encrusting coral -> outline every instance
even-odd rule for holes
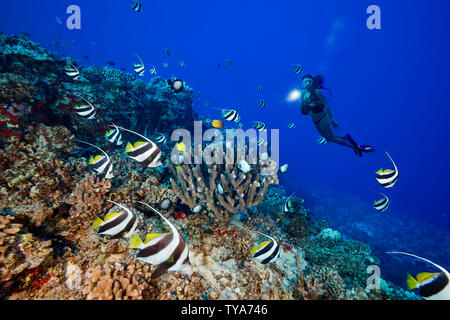
[[[100,214],[104,206],[105,202],[104,195],[111,189],[111,183],[108,179],[100,178],[94,173],[87,175],[77,184],[70,197],[70,205],[71,203],[70,215],[72,220],[71,228],[85,228],[89,226],[98,214]]]

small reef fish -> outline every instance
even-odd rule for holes
[[[410,290],[419,288],[419,293],[421,297],[427,300],[450,300],[450,274],[447,270],[440,266],[429,260],[409,253],[403,252],[386,252],[392,254],[400,254],[414,257],[421,260],[428,262],[436,267],[441,270],[441,273],[421,273],[416,276],[417,280],[408,274],[407,279],[407,285]]]
[[[167,56],[170,56],[170,52],[169,48],[165,48],[164,51]]]
[[[179,63],[178,63],[180,67],[184,67],[185,66],[185,62],[183,61],[179,61]]]
[[[205,102],[204,105],[205,107],[209,107],[210,105],[210,103],[209,102]]]
[[[162,67],[163,65],[163,68],[168,68],[168,63],[163,63]]]
[[[98,229],[98,233],[101,235],[108,235],[115,239],[120,238],[122,235],[126,238],[130,238],[133,234],[137,226],[137,219],[135,215],[131,211],[131,210],[120,204],[113,201],[106,200],[118,206],[124,210],[120,212],[112,212],[106,215],[103,220],[101,218],[97,217],[92,226],[94,229]]]
[[[253,248],[251,252],[251,256],[255,259],[260,260],[262,264],[266,264],[275,262],[279,258],[280,254],[280,246],[278,242],[273,238],[267,235],[257,231],[256,232],[271,239],[271,240],[260,243],[259,246]]]
[[[316,141],[320,144],[327,144],[328,142],[328,140],[326,138],[322,137],[318,138]]]
[[[152,65],[152,68],[150,70],[150,74],[154,75],[158,73],[157,72],[155,66]]]
[[[185,144],[182,142],[180,143],[176,143],[175,148],[176,146],[176,149],[180,152],[185,152],[186,148]]]
[[[299,75],[300,74],[301,74],[303,70],[303,66],[299,64],[296,64],[294,70],[293,70],[295,74]]]
[[[142,6],[141,2],[137,1],[133,1],[131,5],[131,8],[136,12],[141,12],[142,10]]]
[[[293,123],[288,123],[287,127],[290,129],[294,129],[295,128],[295,124]]]
[[[106,179],[110,179],[114,177],[113,172],[112,162],[110,158],[107,153],[100,148],[90,143],[80,140],[76,140],[82,143],[86,144],[97,149],[103,153],[105,155],[98,155],[95,157],[90,157],[88,164],[92,166],[95,171],[102,175],[104,174]]]
[[[211,122],[213,127],[216,128],[223,128],[224,125],[222,121],[218,120],[214,120]]]
[[[258,86],[257,88],[257,92],[259,92],[259,93],[263,91],[263,87],[262,86]]]
[[[217,63],[216,65],[218,70],[219,68],[220,70],[220,63]]]
[[[251,168],[249,164],[246,160],[241,160],[237,165],[237,166],[242,172],[247,173],[251,170]]]
[[[171,208],[173,204],[171,200],[167,198],[162,201],[161,200],[160,207],[161,209],[166,210],[170,209]]]
[[[190,264],[189,257],[189,250],[185,241],[179,232],[168,219],[167,219],[158,211],[146,203],[138,201],[140,203],[148,207],[158,214],[169,226],[172,232],[163,234],[147,234],[145,241],[141,240],[138,234],[133,237],[128,247],[141,249],[137,254],[137,259],[150,264],[158,266],[150,278],[155,279],[168,272],[177,272],[182,271]]]
[[[185,85],[183,81],[179,79],[174,79],[176,80],[169,79],[167,81],[170,87],[175,93],[179,93],[183,91],[184,89],[184,85]]]
[[[232,59],[227,59],[226,65],[230,67],[234,64],[233,63]]]
[[[70,66],[66,66],[65,69],[64,67],[66,75],[73,79],[74,80],[79,80],[80,76],[80,72],[79,71],[74,65],[70,64]]]
[[[217,190],[219,194],[223,194],[224,192],[223,188],[221,184],[221,182],[219,182],[219,184],[217,186]]]
[[[114,126],[114,129],[112,129],[108,130],[105,134],[105,139],[114,144],[118,145],[118,146],[122,145],[122,137],[119,129],[116,125],[112,125]]]
[[[384,197],[384,198],[377,201],[375,201],[373,205],[375,209],[381,212],[383,212],[387,210],[389,206],[390,202],[390,200],[385,194],[381,193]]]
[[[281,174],[282,173],[286,173],[288,170],[289,166],[290,165],[286,164],[282,166],[281,166],[279,170]]]
[[[259,107],[265,107],[266,105],[266,103],[264,99],[261,99],[258,104]]]
[[[96,114],[96,111],[93,105],[86,99],[79,95],[77,95],[89,104],[87,105],[78,105],[74,106],[74,109],[77,114],[82,117],[89,120],[94,119]]]
[[[112,66],[115,66],[116,65],[115,62],[111,61],[109,61],[106,63]]]
[[[253,128],[257,129],[259,131],[265,131],[267,128],[266,124],[262,122],[258,121],[255,121],[254,126],[253,124]]]
[[[283,212],[285,213],[289,213],[291,208],[293,208],[293,204],[291,200],[291,197],[296,193],[293,193],[293,194],[289,196],[285,202],[284,206],[283,207]]]
[[[162,165],[160,159],[162,154],[160,148],[153,142],[149,139],[131,130],[120,127],[118,128],[131,133],[137,135],[147,141],[138,141],[134,143],[134,145],[128,142],[125,151],[131,158],[141,163],[145,167],[153,168]]]
[[[237,111],[235,110],[223,110],[222,113],[222,115],[225,120],[234,122],[239,123],[241,122],[241,119]]]
[[[164,134],[160,133],[156,136],[156,137],[155,141],[160,144],[165,144],[167,140],[167,139]]]
[[[376,172],[377,176],[376,178],[379,183],[385,188],[390,188],[394,186],[398,179],[399,175],[398,169],[397,168],[394,162],[388,153],[386,152],[387,155],[391,161],[394,167],[394,170],[388,169],[385,170],[381,169]]]
[[[144,76],[145,71],[145,67],[143,62],[141,58],[136,54],[135,54],[138,58],[140,61],[140,63],[134,63],[134,71],[140,76]]]

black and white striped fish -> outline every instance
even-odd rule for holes
[[[256,232],[271,239],[272,240],[261,242],[257,248],[256,246],[252,249],[251,254],[252,258],[260,260],[262,264],[266,264],[275,262],[280,256],[280,246],[277,241],[273,238],[267,235],[257,231]]]
[[[285,213],[289,213],[291,208],[293,208],[293,204],[291,200],[291,197],[296,193],[294,193],[290,196],[289,196],[285,202],[285,203],[283,207],[283,212]]]
[[[66,75],[73,79],[74,80],[78,80],[80,78],[80,74],[79,70],[73,65],[71,63],[69,68],[69,66],[64,67]]]
[[[131,210],[120,204],[113,201],[107,200],[109,202],[113,203],[123,209],[125,211],[116,212],[112,212],[106,215],[103,220],[98,217],[94,222],[92,226],[94,229],[98,228],[98,233],[101,235],[108,235],[115,239],[123,236],[126,238],[130,238],[133,234],[137,226],[137,219],[135,215],[131,211]]]
[[[258,121],[255,121],[254,126],[253,124],[253,128],[257,129],[259,131],[265,131],[267,128],[266,124],[262,122]]]
[[[76,95],[86,101],[88,105],[80,105],[74,106],[74,109],[77,114],[82,117],[89,120],[94,119],[96,114],[96,110],[92,104],[87,100],[79,95]]]
[[[398,179],[399,175],[398,169],[397,168],[394,162],[388,153],[386,152],[387,155],[391,161],[394,167],[394,170],[388,169],[385,170],[381,169],[376,172],[377,176],[376,178],[379,183],[385,188],[390,188],[394,186]]]
[[[318,138],[316,141],[320,144],[324,144],[328,143],[328,140],[326,138],[322,137]]]
[[[108,130],[105,134],[105,139],[114,144],[119,145],[117,146],[122,145],[122,137],[119,129],[116,125],[112,125],[114,126],[114,129],[112,129]]]
[[[131,7],[134,11],[139,12],[143,11],[142,10],[142,6],[141,2],[137,1],[133,1],[131,5]]]
[[[183,61],[179,61],[179,65],[180,67],[184,67],[185,66],[185,62]]]
[[[295,124],[293,123],[288,123],[287,127],[290,129],[294,129],[295,128]]]
[[[119,126],[120,129],[133,133],[146,140],[147,141],[138,141],[134,143],[134,145],[128,142],[125,152],[133,159],[141,163],[145,167],[153,168],[162,165],[160,159],[162,154],[160,149],[156,143],[145,137],[131,130],[126,129]]]
[[[145,70],[145,66],[141,58],[136,54],[135,54],[138,58],[140,61],[140,63],[134,63],[134,71],[140,76],[144,76]]]
[[[150,74],[154,75],[158,73],[157,72],[155,66],[152,65],[152,68],[150,70]]]
[[[422,273],[417,275],[417,280],[408,274],[407,281],[408,288],[411,290],[415,289],[419,289],[419,293],[421,297],[427,300],[450,300],[450,273],[445,269],[441,266],[429,260],[416,255],[404,252],[386,252],[392,254],[400,254],[410,256],[427,262],[431,264],[442,271],[439,273]]]
[[[239,123],[241,122],[241,119],[237,111],[235,110],[223,110],[222,113],[222,115],[225,120],[234,122]]]
[[[263,91],[263,87],[262,86],[258,86],[257,88],[257,92],[262,92]]]
[[[131,241],[129,247],[134,248],[141,249],[137,254],[137,259],[150,264],[158,266],[157,268],[150,278],[154,279],[157,278],[168,272],[178,272],[183,271],[186,267],[190,265],[189,256],[189,250],[187,245],[180,233],[169,220],[164,217],[160,212],[143,202],[137,201],[140,203],[148,207],[161,216],[171,229],[171,233],[159,234],[149,234],[143,242],[138,235],[134,236]]]
[[[389,206],[390,202],[390,200],[385,194],[381,193],[384,197],[384,198],[377,201],[375,201],[373,205],[375,209],[381,212],[383,212],[387,210]]]
[[[167,139],[164,134],[160,133],[158,133],[158,135],[156,137],[155,141],[160,144],[165,144],[167,140]]]
[[[258,104],[259,107],[265,107],[266,105],[266,103],[264,99],[261,99]]]
[[[293,71],[294,71],[294,73],[298,75],[302,73],[303,69],[303,66],[299,64],[298,64],[296,65],[295,66],[295,67]]]
[[[105,176],[106,179],[110,179],[114,177],[113,173],[113,169],[112,162],[110,158],[106,152],[105,152],[100,148],[90,143],[80,140],[76,140],[78,141],[86,144],[97,149],[103,153],[103,155],[98,155],[94,157],[91,156],[89,160],[88,164],[93,167],[94,170],[98,173]]]

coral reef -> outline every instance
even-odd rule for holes
[[[60,59],[23,35],[7,36],[0,33],[0,200],[2,204],[0,219],[0,299],[152,299],[156,300],[277,299],[414,299],[418,297],[382,280],[380,289],[367,289],[367,267],[379,263],[369,246],[357,241],[347,241],[324,221],[310,220],[310,212],[301,196],[291,197],[293,207],[288,213],[281,210],[288,196],[275,173],[262,174],[261,169],[274,167],[274,163],[266,157],[244,172],[238,165],[195,165],[185,164],[175,167],[169,162],[166,168],[148,169],[129,159],[120,148],[105,141],[104,135],[107,124],[116,123],[149,136],[157,132],[167,133],[179,126],[190,126],[197,117],[192,108],[195,92],[191,89],[175,94],[163,77],[153,77],[149,84],[133,75],[110,67],[83,67],[70,58]],[[99,235],[91,226],[96,217],[104,218],[113,208],[106,200],[111,200],[129,206],[138,219],[136,232],[142,234],[166,232],[167,226],[158,215],[139,211],[135,201],[143,201],[159,208],[162,201],[167,199],[173,204],[160,210],[179,230],[189,247],[191,266],[183,272],[168,273],[155,280],[150,279],[156,267],[138,260],[127,239]],[[89,170],[85,160],[92,153],[90,148],[76,148],[75,138],[98,145],[110,155],[114,165],[114,179],[107,180]],[[264,265],[251,257],[252,247],[265,240],[257,231],[270,235],[280,243],[281,255],[275,263]],[[87,120],[77,115],[72,108],[83,101],[80,94],[96,108],[96,120]],[[64,67],[70,63],[77,66],[82,74],[78,81],[65,75]],[[161,146],[165,159],[170,146]],[[200,214],[189,214],[201,204]]]

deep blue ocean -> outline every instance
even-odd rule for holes
[[[220,119],[222,108],[231,109],[241,106],[240,115],[246,128],[251,127],[254,121],[266,122],[268,129],[280,129],[280,164],[288,163],[290,168],[280,181],[289,193],[296,192],[313,212],[312,218],[328,220],[329,224],[347,237],[368,242],[384,263],[389,263],[388,257],[382,255],[384,251],[400,249],[428,257],[441,258],[437,263],[449,268],[450,201],[450,149],[448,145],[450,114],[449,92],[450,56],[450,0],[345,1],[326,0],[310,1],[291,0],[279,1],[204,1],[154,1],[142,0],[142,12],[133,11],[129,0],[113,1],[51,1],[18,0],[0,2],[0,31],[9,34],[25,32],[30,34],[32,40],[43,44],[48,50],[80,60],[81,65],[107,65],[110,61],[132,73],[137,53],[149,68],[153,64],[159,75],[180,77],[200,95],[194,107],[198,114]],[[310,118],[300,114],[300,101],[289,102],[285,99],[293,88],[302,88],[301,77],[292,71],[296,63],[303,66],[303,74],[323,74],[325,87],[333,93],[329,105],[340,128],[338,134],[350,133],[358,143],[373,145],[377,151],[358,159],[351,149],[329,143],[324,146],[316,142],[318,135]],[[394,188],[384,190],[375,179],[377,169],[393,168],[384,151],[389,152],[398,167],[400,177]],[[74,4],[81,8],[81,30],[70,30],[66,27],[67,7]],[[381,30],[369,30],[366,25],[368,6],[374,4],[381,8]],[[387,271],[389,278],[401,284],[406,272],[422,272],[423,264],[414,270],[407,268],[411,261],[404,258],[405,270]],[[372,208],[373,201],[381,199],[380,192],[387,194],[392,202],[389,211],[381,213]],[[267,101],[264,108],[257,107],[260,99]],[[287,122],[295,122],[295,129],[287,129]],[[146,71],[144,80],[149,81],[153,75]],[[232,60],[232,66],[226,66],[228,58]],[[170,56],[165,55],[165,48],[169,48]],[[262,92],[257,92],[257,86],[262,86]]]

